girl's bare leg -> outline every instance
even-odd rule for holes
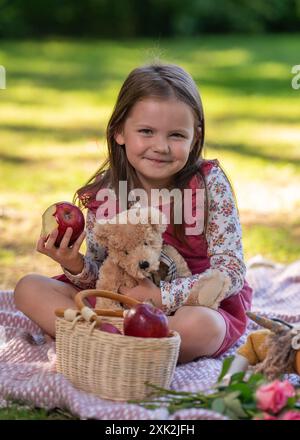
[[[55,309],[60,308],[75,308],[74,297],[77,292],[75,288],[68,284],[48,277],[37,274],[28,274],[19,280],[15,288],[14,296],[16,307],[42,328],[46,333],[52,337],[55,337]]]
[[[212,356],[220,347],[224,339],[226,332],[226,324],[224,319],[221,314],[216,311],[206,307],[196,306],[183,306],[175,312],[175,315],[169,317],[169,323],[170,329],[175,330],[181,335],[181,344],[179,356],[179,362],[182,363],[188,362],[202,356]]]

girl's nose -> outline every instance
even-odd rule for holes
[[[170,149],[168,142],[168,139],[161,137],[159,138],[157,138],[154,142],[154,146],[153,150],[158,152],[161,153],[167,153],[171,150]]]

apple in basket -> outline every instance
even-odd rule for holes
[[[120,330],[112,324],[103,322],[103,324],[102,322],[98,328],[102,331],[108,332],[109,333],[118,334],[122,334]]]
[[[169,334],[168,320],[165,314],[159,309],[155,307],[149,303],[141,303],[125,311],[124,315],[124,335],[130,336],[141,337],[147,337],[156,338],[167,337]]]
[[[75,205],[71,203],[63,201],[54,204],[47,208],[47,210],[43,213],[42,218],[42,236],[47,237],[53,229],[58,228],[58,235],[55,242],[55,246],[59,247],[61,241],[68,227],[72,227],[73,231],[72,235],[69,242],[69,247],[73,244],[84,230],[85,222],[83,214],[81,210]]]

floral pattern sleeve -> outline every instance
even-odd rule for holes
[[[94,225],[96,220],[95,215],[92,211],[88,210],[86,220],[86,238],[87,248],[86,253],[84,257],[84,266],[82,272],[76,275],[72,274],[62,267],[64,273],[71,282],[75,285],[82,289],[88,289],[95,288],[95,285],[98,278],[98,274],[100,266],[106,257],[106,250],[102,247],[95,241],[93,231]]]
[[[221,168],[218,166],[212,168],[207,180],[208,187],[209,207],[209,213],[207,235],[208,250],[211,268],[217,269],[229,278],[230,282],[227,294],[229,296],[237,293],[243,288],[246,271],[244,260],[242,242],[242,231],[235,199],[230,184]]]
[[[203,278],[208,277],[212,270],[217,270],[221,272],[228,281],[225,296],[226,297],[236,294],[241,290],[244,284],[246,269],[243,256],[242,240],[242,232],[238,213],[234,196],[232,192],[231,187],[225,175],[217,161],[214,161],[214,166],[211,166],[205,177],[207,186],[208,201],[208,221],[206,237],[208,248],[208,256],[210,259],[210,268],[200,274],[195,274],[186,278],[178,278],[171,282],[161,281],[160,285],[162,296],[163,309],[165,313],[169,314],[176,310],[186,302],[193,286],[197,281]]]

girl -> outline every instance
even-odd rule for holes
[[[33,274],[25,275],[15,287],[15,301],[18,308],[37,323],[48,335],[55,336],[55,320],[54,309],[59,308],[74,308],[74,296],[78,290],[95,288],[99,267],[106,257],[105,250],[96,243],[93,236],[93,228],[99,203],[95,197],[100,188],[113,188],[117,195],[119,180],[128,181],[128,189],[143,188],[151,198],[150,189],[205,188],[205,227],[202,234],[184,236],[184,225],[169,224],[163,236],[164,242],[173,245],[185,259],[192,273],[190,277],[160,282],[160,288],[147,278],[131,289],[122,287],[119,292],[140,300],[151,299],[169,315],[170,328],[179,332],[182,339],[179,362],[189,362],[201,356],[218,356],[230,348],[245,331],[247,321],[245,312],[250,308],[252,292],[245,280],[245,269],[241,239],[241,229],[235,199],[230,185],[217,160],[206,161],[202,157],[205,130],[202,104],[196,85],[189,74],[176,65],[154,64],[133,69],[123,84],[107,128],[108,158],[86,185],[78,190],[76,195],[82,206],[88,208],[86,230],[72,247],[67,247],[73,230],[67,230],[59,248],[54,247],[58,230],[53,231],[47,240],[43,236],[38,240],[37,250],[61,264],[64,274],[53,278]],[[205,287],[205,280],[212,269],[217,269],[228,281],[226,295],[218,310],[197,306],[184,305],[194,284],[202,279]],[[87,252],[83,256],[79,251],[86,233],[87,239]]]

